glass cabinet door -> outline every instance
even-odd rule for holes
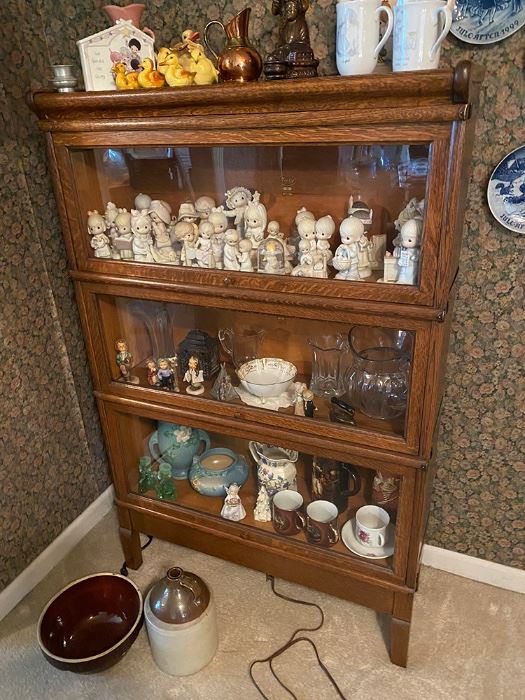
[[[324,320],[273,315],[244,310],[180,303],[170,303],[101,293],[99,285],[95,294],[83,293],[94,317],[98,319],[97,365],[101,388],[137,397],[137,392],[148,392],[148,400],[231,416],[282,427],[291,426],[298,431],[408,452],[417,452],[422,383],[412,381],[415,372],[422,377],[428,357],[424,350],[428,331],[422,323],[407,320],[399,325],[365,316],[351,322],[338,319],[335,315]]]
[[[117,497],[137,503],[152,499],[156,509],[169,514],[175,508],[190,513],[192,517],[213,518],[220,530],[220,523],[235,523],[254,532],[254,536],[285,538],[306,550],[313,548],[331,555],[343,566],[358,562],[371,563],[386,572],[394,573],[403,570],[409,544],[404,535],[406,522],[410,515],[409,502],[414,483],[413,472],[379,463],[373,468],[350,458],[345,460],[307,454],[282,445],[273,445],[234,437],[223,432],[214,432],[174,419],[148,417],[105,402],[105,410],[112,433],[117,436],[112,456],[117,473]]]
[[[158,275],[158,266],[168,267],[170,279],[178,279],[190,269],[217,275],[217,270],[250,275],[264,275],[264,280],[278,276],[284,280],[282,289],[300,291],[300,280],[321,284],[325,295],[384,297],[383,285],[395,290],[396,298],[418,299],[418,292],[430,289],[435,281],[424,275],[435,275],[435,253],[441,212],[441,188],[430,202],[431,181],[443,179],[438,171],[446,159],[445,141],[410,143],[401,141],[378,143],[284,145],[121,147],[68,149],[72,179],[75,185],[78,210],[75,215],[79,259],[113,265],[156,265],[157,273],[147,267],[139,274]],[[249,281],[240,278],[238,285],[247,285]]]

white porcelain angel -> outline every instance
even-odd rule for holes
[[[178,264],[180,258],[172,246],[169,227],[171,222],[171,207],[165,202],[161,200],[152,200],[149,210],[148,209],[152,225],[152,231],[154,242],[151,252],[155,262],[170,264]]]
[[[252,250],[256,250],[264,237],[264,233],[267,222],[267,211],[265,206],[260,201],[260,193],[255,191],[253,195],[252,200],[246,207],[244,213],[244,236],[251,241],[252,246]]]
[[[246,517],[246,512],[238,495],[240,488],[239,484],[233,483],[229,486],[225,486],[226,494],[227,494],[221,512],[221,517],[234,521],[240,521]]]

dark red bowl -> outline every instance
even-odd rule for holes
[[[99,573],[82,578],[69,584],[51,599],[41,614],[38,624],[38,642],[46,659],[57,668],[81,673],[101,671],[110,667],[123,657],[135,640],[143,623],[143,600],[139,589],[129,578],[113,573]]]

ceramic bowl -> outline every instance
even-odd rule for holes
[[[258,358],[245,363],[236,371],[242,386],[245,390],[254,395],[261,398],[265,398],[278,396],[287,390],[292,383],[297,373],[297,368],[290,362],[277,358]]]
[[[99,573],[79,579],[69,584],[51,599],[44,609],[39,619],[37,631],[39,645],[46,660],[59,669],[82,673],[97,672],[107,669],[121,659],[135,641],[143,621],[143,602],[141,593],[135,584],[127,577],[110,573]]]

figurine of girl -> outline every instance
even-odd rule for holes
[[[330,246],[330,240],[335,231],[335,224],[331,215],[326,215],[316,221],[315,226],[316,248],[318,255],[320,255],[324,263],[324,269],[326,270],[326,266],[331,263],[333,256]],[[326,271],[326,278],[328,276]]]
[[[398,266],[398,273],[396,283],[400,284],[415,285],[417,282],[420,254],[420,243],[422,228],[422,219],[416,218],[407,220],[401,227],[400,235],[401,241],[401,245],[399,249]]]
[[[225,486],[226,494],[227,494],[221,512],[221,517],[234,521],[239,521],[246,517],[246,512],[238,495],[240,487],[237,483],[233,483],[229,486]]]
[[[359,260],[358,255],[359,251],[358,246],[358,242],[364,234],[364,226],[361,220],[355,217],[347,217],[341,222],[340,229],[341,244],[337,248],[331,264],[339,272],[335,275],[335,279],[356,280],[360,279],[358,268],[358,264]]]
[[[194,242],[196,242],[198,237],[198,227],[196,223],[198,216],[194,204],[190,201],[182,202],[179,208],[178,216],[177,218],[178,222],[184,221],[192,224],[194,235]]]
[[[88,211],[88,221],[87,219],[88,232],[91,237],[90,244],[94,251],[94,256],[98,258],[111,258],[110,240],[106,234],[106,223],[104,217],[96,210]]]
[[[132,249],[135,260],[143,262],[154,262],[151,250],[153,243],[151,235],[152,223],[147,210],[140,211],[133,209],[131,211],[131,229],[133,234]]]
[[[228,208],[224,213],[229,218],[234,218],[233,222],[241,234],[243,233],[244,215],[246,208],[251,200],[251,193],[249,189],[241,186],[237,186],[225,192],[225,201]]]
[[[149,209],[151,205],[152,201],[151,197],[146,194],[140,193],[135,197],[134,204],[135,209],[140,211]]]
[[[118,259],[121,257],[114,248],[114,240],[116,236],[116,229],[115,220],[119,212],[119,210],[113,202],[108,202],[105,210],[104,217],[106,225],[106,233],[110,240],[111,249],[113,258]]]
[[[147,363],[147,380],[149,385],[156,387],[159,385],[160,381],[158,375],[158,368],[156,362],[153,360],[149,360]]]
[[[152,231],[154,242],[151,252],[156,263],[178,264],[177,256],[171,244],[169,226],[171,222],[171,207],[165,202],[161,200],[152,200],[149,210],[148,210],[152,225]]]
[[[238,246],[239,251],[238,258],[240,269],[240,271],[247,272],[253,272],[254,270],[251,257],[252,244],[248,237],[239,241]]]
[[[204,389],[203,382],[204,382],[203,371],[199,367],[199,359],[195,356],[191,356],[188,361],[188,368],[184,376],[184,381],[190,384],[186,387],[186,391],[188,394],[197,395],[204,393]]]
[[[212,240],[212,248],[216,264],[217,269],[223,269],[223,254],[225,242],[224,241],[225,233],[228,228],[228,220],[223,207],[213,207],[208,217],[208,221],[214,225],[214,234]]]
[[[179,222],[177,226],[184,224],[184,229],[180,228],[178,234],[183,233],[182,249],[180,255],[180,261],[183,266],[193,266],[194,261],[196,258],[196,253],[194,239],[194,234],[193,225],[189,222]]]
[[[249,202],[244,211],[244,237],[252,241],[252,249],[257,249],[264,237],[264,232],[267,222],[267,214],[266,207],[260,201],[260,193],[255,190],[251,202]]]
[[[225,241],[223,255],[223,265],[225,270],[232,270],[239,271],[240,269],[239,254],[239,241],[240,237],[239,232],[235,229],[228,229],[225,233]]]
[[[215,201],[210,197],[205,195],[197,198],[194,204],[194,206],[197,216],[200,218],[201,222],[208,219],[210,214],[212,210],[216,206]]]
[[[300,240],[298,248],[299,262],[300,264],[302,256],[309,254],[315,255],[316,249],[315,226],[316,224],[315,219],[305,216],[300,218],[297,228]]]
[[[131,214],[125,209],[119,209],[119,211],[114,222],[116,233],[113,243],[116,249],[119,253],[121,259],[129,260],[134,258],[132,247],[133,237],[131,229]]]
[[[215,260],[212,247],[212,240],[214,233],[214,225],[205,219],[199,225],[199,236],[196,247],[196,254],[197,264],[199,267],[211,269],[215,268]]]

